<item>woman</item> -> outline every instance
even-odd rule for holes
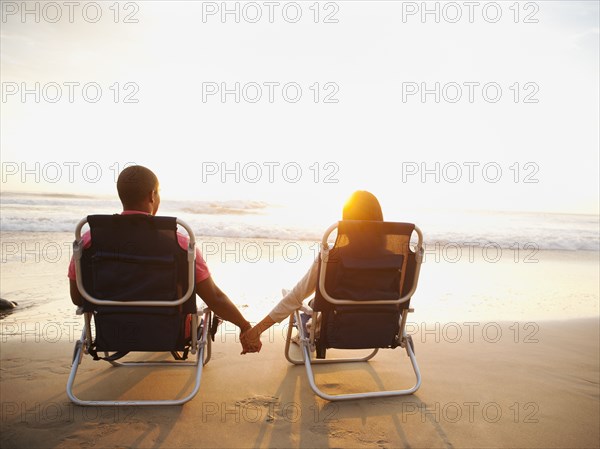
[[[319,261],[318,256],[308,271],[292,290],[287,293],[284,297],[272,310],[269,314],[262,319],[259,323],[243,334],[243,338],[248,343],[258,343],[261,334],[275,324],[280,322],[287,318],[293,312],[302,306],[302,301],[315,292],[317,280]],[[350,197],[344,206],[342,216],[343,220],[358,220],[383,221],[383,214],[379,203],[376,197],[368,191],[356,191]]]

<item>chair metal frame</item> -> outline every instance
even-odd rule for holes
[[[188,395],[180,399],[166,400],[84,400],[77,397],[73,391],[76,375],[83,358],[84,354],[88,354],[92,344],[91,312],[83,312],[83,308],[79,307],[76,314],[84,316],[84,327],[80,339],[76,341],[73,354],[71,369],[66,388],[69,399],[77,405],[88,406],[133,406],[180,405],[191,400],[198,392],[200,385],[203,365],[207,364],[211,357],[211,339],[208,334],[209,325],[212,313],[207,307],[192,315],[191,325],[192,335],[190,353],[196,356],[194,361],[138,361],[120,362],[109,360],[110,364],[115,367],[144,367],[157,366],[188,367],[192,366],[196,367],[194,387]],[[172,306],[183,304],[196,289],[192,282],[188,282],[188,289],[181,297],[172,301],[150,301],[146,300],[122,301],[102,300],[91,296],[85,289],[82,279],[81,258],[84,250],[81,234],[82,228],[87,222],[87,217],[81,220],[76,227],[73,248],[73,255],[75,263],[77,287],[81,295],[88,301],[97,305],[128,306],[146,306],[153,307]],[[188,280],[194,279],[195,261],[195,237],[191,228],[180,219],[176,219],[177,224],[185,229],[189,237],[189,242],[187,250],[188,270]],[[200,328],[198,324],[198,317],[202,317]]]
[[[285,346],[285,357],[291,363],[297,365],[304,364],[310,386],[316,395],[328,401],[336,401],[393,396],[408,395],[417,391],[421,384],[421,375],[414,351],[414,344],[411,336],[406,334],[406,324],[408,313],[414,312],[414,308],[405,308],[402,312],[399,323],[400,340],[399,346],[405,349],[410,360],[417,381],[411,388],[400,390],[390,390],[343,394],[329,394],[323,391],[317,386],[312,364],[348,363],[355,362],[366,362],[373,358],[378,352],[380,348],[374,348],[372,352],[364,357],[348,358],[315,359],[311,350],[315,343],[315,335],[320,312],[313,312],[313,325],[308,336],[301,324],[300,309],[296,310],[290,317]],[[365,302],[348,299],[337,299],[330,296],[325,289],[326,266],[329,258],[330,249],[328,239],[332,232],[338,228],[337,221],[325,231],[321,244],[321,263],[319,281],[319,289],[324,299],[333,304],[348,305],[365,304]],[[424,252],[423,245],[423,236],[421,231],[415,224],[414,230],[419,238],[415,248],[415,271],[411,288],[407,293],[396,300],[378,300],[368,301],[368,304],[400,304],[410,300],[416,289]],[[295,326],[298,330],[302,360],[290,356],[290,345],[292,337],[292,331]]]

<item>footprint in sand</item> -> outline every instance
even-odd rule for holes
[[[256,407],[263,407],[267,409],[265,415],[265,422],[270,423],[274,423],[276,415],[281,415],[280,405],[278,397],[272,396],[257,395],[252,397],[241,400],[235,402],[236,406],[241,407],[245,407],[249,406]]]
[[[258,395],[252,397],[237,401],[236,400],[236,405],[249,405],[247,404],[253,405],[267,407],[272,404],[276,404],[280,401],[278,397],[262,395]]]

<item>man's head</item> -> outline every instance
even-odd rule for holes
[[[158,178],[152,171],[145,167],[138,165],[126,167],[120,174],[117,181],[117,186],[118,194],[124,210],[135,210],[147,212],[153,215],[157,213],[160,202]]]

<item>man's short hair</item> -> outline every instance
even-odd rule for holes
[[[135,165],[124,168],[118,177],[117,184],[118,195],[121,201],[124,206],[135,205],[143,201],[146,195],[156,189],[158,185],[158,179],[154,173],[149,169],[140,165]]]

